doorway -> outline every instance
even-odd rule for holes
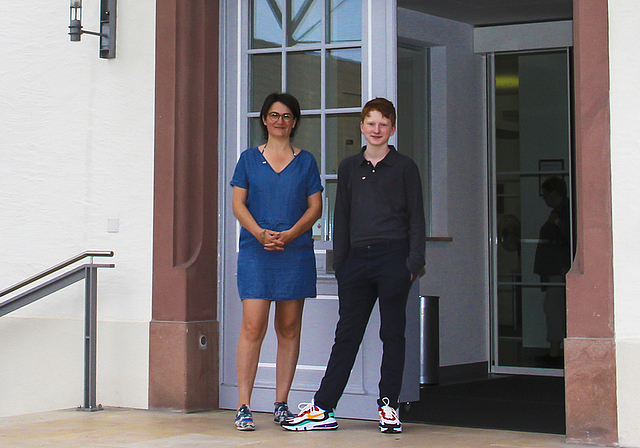
[[[440,325],[440,383],[422,385],[420,402],[408,404],[401,412],[407,421],[557,433],[565,433],[564,382],[562,366],[545,359],[550,350],[546,338],[545,294],[540,288],[553,289],[564,305],[564,281],[550,276],[543,280],[534,265],[537,245],[543,241],[539,231],[552,213],[542,194],[542,186],[549,177],[558,177],[567,187],[567,196],[571,197],[571,139],[569,49],[556,46],[548,50],[525,51],[499,50],[489,45],[506,45],[497,36],[521,32],[519,27],[483,29],[486,47],[466,47],[456,39],[468,33],[475,37],[475,29],[405,12],[401,23],[416,25],[399,33],[398,66],[398,105],[403,99],[403,88],[410,93],[405,108],[420,95],[411,82],[400,80],[406,57],[422,45],[427,49],[424,83],[432,97],[426,103],[432,106],[424,121],[429,129],[424,155],[432,163],[427,172],[431,178],[431,235],[450,236],[453,244],[432,239],[427,242],[428,272],[421,293],[436,291],[441,298]],[[455,265],[446,263],[462,253],[470,254],[474,238],[481,239],[483,232],[473,227],[478,221],[486,230],[486,266],[472,256]],[[473,158],[480,154],[486,161],[482,181],[486,196],[469,201],[474,191],[469,177],[483,170],[481,162]],[[472,284],[473,268],[482,267],[487,290],[465,297]],[[508,214],[506,231],[514,230],[500,247],[496,236],[499,219]],[[445,139],[437,139],[439,127],[433,123],[436,117],[442,119]],[[497,280],[497,267],[517,277]],[[485,125],[484,116],[489,124],[483,136],[474,135],[475,127]],[[487,337],[465,337],[481,326]],[[452,274],[462,271],[469,275],[457,282],[452,281]],[[473,205],[482,207],[487,215],[477,215]],[[473,307],[479,304],[485,307],[488,317]],[[567,240],[571,252],[572,237],[570,229]],[[527,296],[529,290],[539,293],[535,298]],[[505,331],[505,325],[515,327],[510,334]],[[437,29],[435,36],[422,30]],[[571,229],[571,211],[567,220]],[[499,285],[500,303],[496,300]],[[398,141],[402,141],[399,124]],[[565,44],[571,39],[559,39]]]
[[[524,373],[559,376],[563,374],[562,343],[566,335],[566,303],[565,276],[570,267],[573,250],[573,219],[571,195],[571,120],[570,55],[568,49],[550,51],[502,53],[489,56],[490,128],[491,268],[493,311],[493,373]]]

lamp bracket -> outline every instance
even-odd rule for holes
[[[117,0],[100,0],[100,32],[84,30],[81,23],[81,2],[72,2],[71,7],[71,13],[69,31],[70,41],[80,41],[82,34],[88,34],[100,37],[99,57],[107,59],[115,58],[116,54],[116,22]]]

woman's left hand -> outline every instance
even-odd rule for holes
[[[278,237],[281,232],[277,232],[270,230],[264,229],[262,233],[260,238],[265,250],[271,250],[269,251],[280,250],[284,250],[284,244],[279,241]]]
[[[295,236],[291,230],[287,230],[275,233],[272,239],[277,242],[280,243],[281,247],[285,246],[295,238]]]

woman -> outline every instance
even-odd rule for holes
[[[234,214],[242,226],[240,237],[237,274],[238,287],[243,309],[243,316],[237,350],[238,408],[235,421],[238,430],[253,430],[255,426],[250,409],[250,402],[263,340],[267,329],[270,305],[275,300],[275,329],[277,338],[275,423],[294,416],[288,409],[287,400],[298,360],[302,315],[305,297],[316,297],[316,270],[311,227],[322,215],[322,186],[315,158],[308,152],[292,146],[291,141],[300,118],[300,106],[295,97],[286,93],[273,93],[265,99],[260,115],[265,144],[244,151],[237,164],[231,184],[233,188],[232,204]]]

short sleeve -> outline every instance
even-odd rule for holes
[[[323,189],[318,168],[317,163],[314,156],[310,153],[308,153],[310,160],[308,165],[307,180],[307,197],[311,196],[316,193],[323,191]]]
[[[247,174],[247,166],[246,168],[247,160],[247,151],[244,151],[241,156],[236,165],[233,177],[230,182],[231,186],[236,186],[244,189],[248,189],[249,185]]]

